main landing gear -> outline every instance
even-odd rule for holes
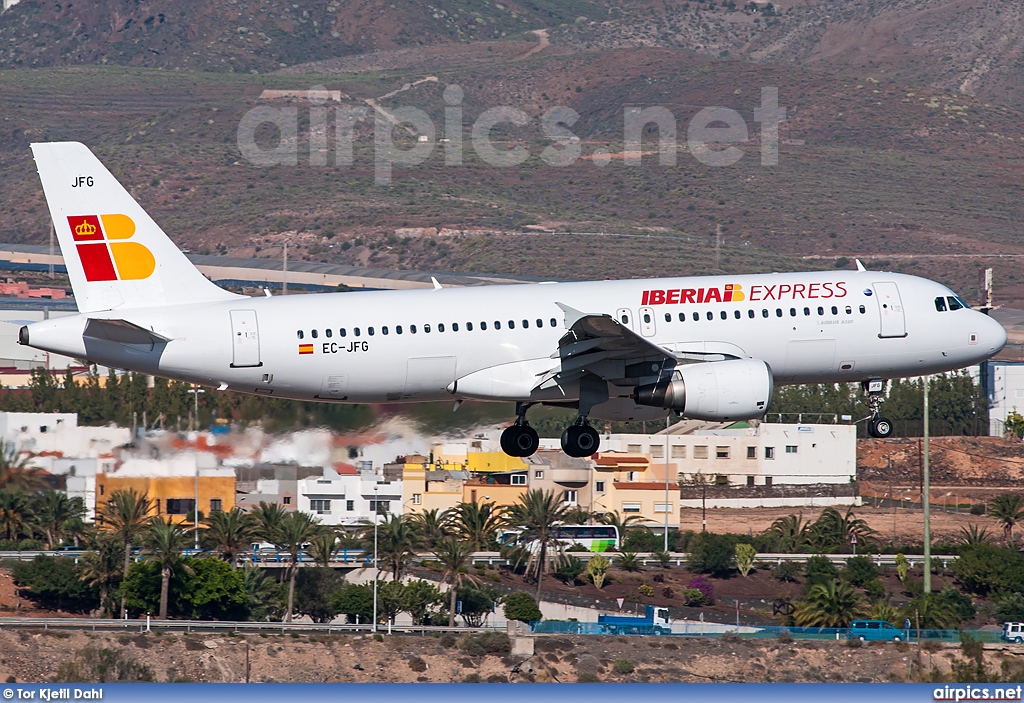
[[[561,437],[561,446],[564,453],[571,457],[579,458],[593,455],[598,451],[600,444],[600,437],[597,431],[591,427],[584,416],[580,416],[574,424],[566,428]]]
[[[881,404],[884,400],[883,393],[885,382],[881,380],[871,380],[863,383],[864,390],[867,395],[867,404],[872,414],[868,422],[867,429],[869,436],[877,438],[889,438],[892,434],[893,428],[891,421],[881,416],[880,411]]]
[[[515,423],[504,430],[500,438],[500,446],[507,455],[515,457],[527,457],[533,455],[539,447],[539,437],[536,431],[531,427],[526,419],[526,414],[529,404],[517,403],[517,419]]]

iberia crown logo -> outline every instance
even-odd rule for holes
[[[123,241],[133,237],[137,227],[132,219],[122,214],[98,215],[69,216],[68,220],[87,281],[94,282],[125,280],[139,280],[147,278],[155,271],[156,262],[151,251],[143,245],[136,242]]]

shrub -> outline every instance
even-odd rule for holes
[[[1018,592],[1014,592],[1003,595],[996,600],[996,608],[995,612],[998,619],[1003,622],[1018,622],[1024,620],[1024,595]]]
[[[737,544],[735,548],[735,557],[736,565],[742,576],[746,577],[753,568],[754,560],[756,552],[755,548],[749,544]]]
[[[520,591],[511,593],[504,597],[503,601],[504,607],[504,614],[508,620],[514,620],[526,623],[538,621],[542,619],[542,614],[534,597],[528,593]]]
[[[139,663],[120,651],[106,648],[99,649],[88,647],[77,652],[73,660],[60,664],[55,680],[59,683],[94,683],[155,681],[153,671],[147,666]]]
[[[1024,592],[1024,556],[1016,552],[985,544],[965,546],[961,551],[959,557],[952,566],[953,573],[967,591],[983,597],[993,593]]]
[[[642,596],[647,597],[652,597],[654,594],[654,588],[647,584],[641,584],[638,589]]]
[[[986,508],[984,504],[975,504],[971,506],[969,511],[971,515],[979,516],[987,514]]]
[[[726,577],[731,573],[734,565],[734,549],[730,540],[725,536],[712,533],[701,533],[690,540],[688,562],[690,569],[698,573],[708,574],[717,577]]]
[[[854,556],[847,560],[845,565],[840,574],[841,578],[847,581],[857,587],[864,587],[869,582],[877,579],[878,575],[878,569],[870,558],[866,556]]]
[[[862,640],[857,637],[850,637],[846,642],[846,646],[850,648],[860,648],[863,644]]]
[[[601,682],[597,675],[593,672],[585,672],[577,675],[577,683],[596,683]]]
[[[943,589],[937,594],[938,601],[948,604],[957,614],[961,620],[966,621],[972,620],[976,614],[976,608],[972,599],[967,595],[962,593],[956,588],[951,586]],[[1021,610],[1021,618],[1008,618],[1011,620],[1017,620],[1024,619],[1024,610]]]
[[[607,571],[611,564],[608,558],[602,555],[598,555],[591,558],[587,564],[587,573],[591,578],[595,586],[599,589],[603,586]]]
[[[779,633],[777,638],[780,643],[786,643],[784,644],[793,643],[794,639],[788,630],[782,629]]]
[[[482,680],[479,674],[474,672],[466,676],[462,681],[464,683],[481,683]]]
[[[639,558],[635,552],[623,551],[620,554],[617,560],[617,566],[622,569],[628,572],[638,572],[642,570],[643,566]]]
[[[793,561],[783,561],[772,568],[771,572],[773,577],[782,582],[795,582],[802,572],[801,566]]]
[[[30,589],[24,595],[44,608],[74,612],[87,612],[100,606],[98,590],[79,579],[79,569],[71,559],[37,555],[31,562],[15,562],[13,566],[13,574],[16,585]]]
[[[684,604],[689,607],[700,607],[705,605],[709,605],[703,593],[699,589],[684,588],[681,594]]]
[[[346,615],[349,622],[354,623],[358,617],[361,623],[371,622],[373,610],[373,594],[371,585],[349,583],[334,593],[331,598],[331,606],[336,613]]]
[[[654,533],[645,527],[630,527],[626,531],[625,537],[620,548],[624,551],[641,552],[653,552],[659,549],[663,546],[663,536]]]
[[[499,632],[489,632],[474,636],[465,636],[458,641],[459,648],[469,656],[483,656],[489,654],[502,654],[511,652],[511,642],[507,634]]]
[[[555,572],[555,577],[567,584],[572,584],[576,582],[578,577],[585,571],[586,567],[582,561],[573,556],[570,556],[560,564]]]
[[[446,633],[439,638],[439,643],[442,647],[446,648],[450,648],[456,645],[457,639],[452,635]]]
[[[909,573],[909,561],[902,552],[897,554],[895,559],[897,571],[897,575],[901,583],[905,583]]]
[[[877,578],[867,582],[864,586],[864,589],[869,599],[869,600],[876,601],[884,598],[886,591],[884,584]]]
[[[828,584],[835,581],[840,573],[827,557],[819,555],[810,557],[806,562],[805,571],[806,575],[805,590],[809,591],[814,585],[821,584]]]
[[[714,589],[712,585],[707,579],[702,576],[697,576],[688,583],[686,587],[687,590],[697,590],[703,595],[704,604],[711,605],[714,603]]]
[[[674,590],[670,587],[666,587],[661,590],[662,597],[667,599],[671,599],[675,598],[675,594]]]
[[[652,555],[659,563],[662,568],[669,568],[671,564],[671,560],[672,558],[670,552],[659,550],[652,553]]]
[[[614,660],[613,667],[614,671],[618,674],[623,675],[632,674],[635,670],[635,666],[630,660],[622,658]]]
[[[656,583],[664,583],[665,578],[663,574],[659,573],[655,573],[654,575],[653,573],[652,580]]]

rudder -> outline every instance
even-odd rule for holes
[[[32,143],[32,151],[77,303],[80,312],[227,300],[238,296],[220,288],[203,276],[86,146],[78,142]]]

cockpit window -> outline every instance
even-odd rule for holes
[[[949,309],[952,311],[960,309],[967,307],[959,298],[952,296],[947,296],[947,300],[949,305]]]
[[[940,297],[935,298],[935,309],[939,312],[943,312],[947,311],[947,308],[945,298],[940,296]]]

